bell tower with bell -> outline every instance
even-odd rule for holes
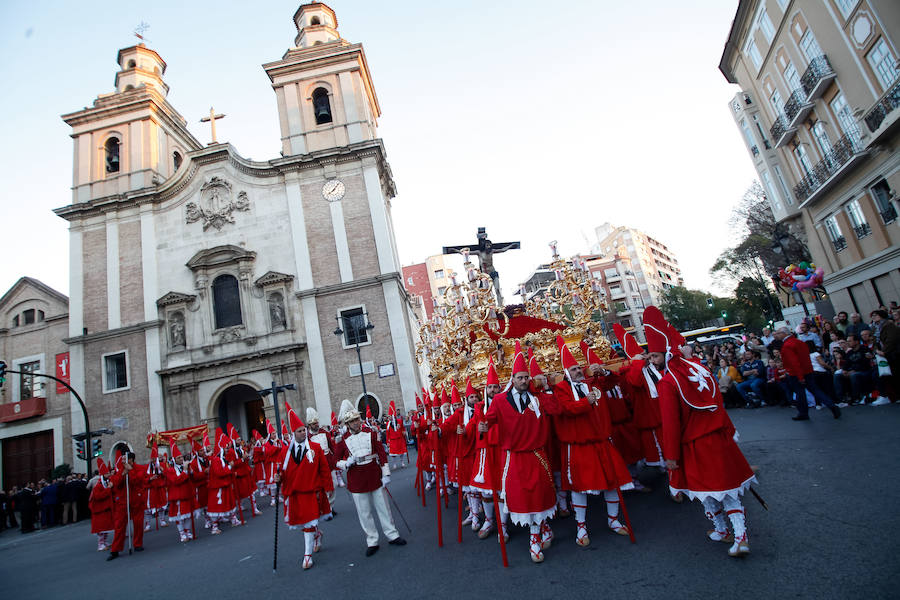
[[[276,93],[280,124],[283,156],[305,154],[376,139],[377,119],[381,113],[362,46],[350,43],[339,36],[337,18],[333,10],[323,3],[313,2],[299,6],[293,18],[297,31],[295,46],[287,51],[281,60],[263,65]]]

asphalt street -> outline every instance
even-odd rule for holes
[[[24,535],[15,530],[0,533],[0,590],[5,598],[150,598],[195,597],[224,599],[307,594],[331,599],[370,596],[413,598],[575,598],[593,596],[608,598],[897,598],[900,569],[900,521],[895,500],[900,490],[894,461],[900,454],[900,406],[846,408],[842,419],[834,420],[828,411],[812,411],[810,422],[791,422],[792,409],[731,410],[730,414],[741,435],[741,446],[751,464],[760,467],[757,489],[770,506],[768,512],[749,495],[745,499],[752,554],[740,560],[726,556],[728,546],[705,540],[708,524],[698,503],[679,505],[667,499],[660,473],[645,469],[640,478],[655,489],[651,494],[626,493],[626,501],[638,543],[607,532],[603,502],[594,498],[587,513],[592,543],[586,548],[576,547],[574,519],[554,520],[555,539],[542,565],[532,565],[527,551],[528,534],[515,527],[508,545],[510,568],[503,569],[496,536],[481,541],[468,529],[463,530],[463,543],[457,543],[455,496],[444,514],[444,547],[437,546],[435,499],[432,492],[424,509],[413,488],[414,467],[395,471],[390,488],[412,530],[411,534],[394,512],[398,527],[409,544],[400,548],[383,543],[374,557],[364,557],[365,543],[348,491],[337,489],[337,518],[322,525],[325,546],[309,572],[299,568],[303,550],[302,534],[279,528],[278,571],[273,573],[273,509],[265,505],[263,515],[213,538],[205,529],[195,542],[181,544],[174,527],[145,533],[145,552],[106,562],[85,522]]]

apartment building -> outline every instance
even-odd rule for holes
[[[900,297],[900,237],[896,191],[900,186],[900,155],[897,151],[900,96],[897,61],[900,32],[900,3],[893,0],[741,0],[738,7],[719,66],[727,80],[740,86],[729,107],[778,221],[789,228],[804,227],[813,261],[825,269],[824,287],[836,309],[864,313]]]
[[[449,261],[450,255],[436,255],[428,257],[424,262],[402,267],[402,271],[405,289],[409,294],[420,297],[426,318],[430,320],[433,313],[434,301],[440,303],[446,290],[451,284],[450,274],[454,271]]]
[[[620,260],[628,263],[644,305],[658,305],[665,290],[671,287],[684,285],[683,276],[674,252],[666,245],[644,232],[630,227],[613,225],[607,222],[594,229],[598,241],[591,247],[591,252],[606,257],[616,256]]]

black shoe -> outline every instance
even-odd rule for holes
[[[792,420],[797,421],[804,421],[809,420],[809,416],[807,415],[797,415],[793,417],[792,416]]]
[[[374,545],[376,546],[371,546],[367,547],[365,555],[369,557],[373,555],[379,550],[379,545]]]
[[[398,537],[388,542],[391,546],[392,545],[402,546],[407,544],[406,540],[403,538],[398,536]]]
[[[841,416],[841,412],[840,408],[835,405],[830,408],[835,419],[839,419]]]
[[[111,552],[107,558],[106,559],[107,561],[111,561],[117,558],[118,558],[119,554],[118,552]]]
[[[140,546],[136,547],[134,549],[135,552],[140,552],[144,551],[144,547]]]

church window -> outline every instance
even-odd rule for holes
[[[351,347],[357,344],[365,344],[370,342],[368,329],[366,328],[367,322],[362,306],[353,308],[347,309],[340,311],[340,317],[341,328],[344,332],[344,337],[343,341],[345,347]]]
[[[37,397],[41,389],[38,381],[33,374],[39,372],[40,368],[40,361],[31,361],[33,362],[20,363],[17,370],[22,372],[20,380],[19,399],[22,400]]]
[[[125,91],[129,91],[135,89],[133,85],[131,84],[127,84],[125,88]]]
[[[20,318],[19,315],[15,315],[12,320],[13,326],[14,327],[18,327],[20,322]]]
[[[114,173],[119,172],[120,167],[119,144],[119,140],[114,137],[110,137],[104,145],[105,155],[105,167],[106,173]]]
[[[24,325],[33,324],[35,321],[35,309],[29,309],[24,311],[23,316],[24,314]]]
[[[310,21],[310,25],[313,26],[322,24],[318,16],[313,16]]]
[[[318,125],[324,124],[332,122],[332,115],[330,103],[327,90],[320,87],[315,90],[312,95],[313,105],[315,118]]]
[[[127,64],[127,68],[130,69],[135,68],[136,66],[136,62],[133,60],[129,60]]]
[[[102,356],[103,368],[103,391],[104,393],[122,390],[129,388],[127,351],[114,352],[116,353],[105,354]]]
[[[219,329],[242,324],[239,287],[237,279],[233,276],[225,274],[218,277],[213,281],[212,288],[215,322],[215,327]]]
[[[183,161],[182,155],[177,151],[173,151],[173,160],[174,170],[177,170],[179,168]]]

